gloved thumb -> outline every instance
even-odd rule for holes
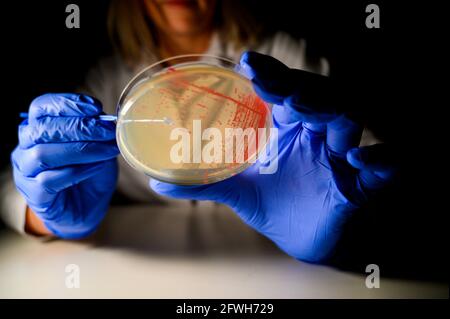
[[[257,207],[257,195],[251,182],[247,181],[238,174],[228,179],[215,183],[207,185],[189,186],[183,186],[170,184],[151,179],[150,183],[150,187],[156,192],[161,195],[167,196],[179,199],[210,200],[227,205],[237,213],[240,218],[250,226],[255,227],[255,207]]]
[[[396,161],[394,153],[388,145],[384,144],[377,144],[375,145],[350,149],[347,153],[347,161],[354,167],[360,170],[359,175],[362,186],[367,189],[374,190],[382,188],[392,180],[396,172]]]
[[[161,195],[179,199],[205,200],[209,200],[218,202],[229,205],[232,205],[235,200],[236,194],[230,184],[229,179],[221,182],[205,185],[184,186],[171,184],[151,179],[150,182],[150,187],[156,192]]]

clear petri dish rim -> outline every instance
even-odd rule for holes
[[[173,65],[177,66],[183,63],[178,61],[184,61],[184,63],[203,63],[229,69],[233,68],[237,73],[242,75],[240,66],[230,59],[213,55],[203,54],[186,54],[184,55],[179,55],[160,60],[146,67],[138,72],[127,84],[121,93],[116,108],[116,112],[117,118],[126,99],[129,95],[138,85],[142,80],[149,78]],[[159,66],[161,66],[169,62],[174,63],[162,68],[158,71],[154,70]]]
[[[242,73],[240,65],[230,59],[213,55],[201,54],[188,54],[184,55],[180,55],[164,59],[150,65],[144,68],[135,75],[127,84],[120,95],[116,110],[117,119],[116,122],[118,122],[121,110],[127,103],[127,97],[132,96],[134,89],[139,89],[141,82],[144,83],[153,77],[165,72],[171,67],[176,68],[191,64],[203,64],[228,70],[233,70],[236,74],[244,79],[248,80]],[[157,180],[180,185],[202,185],[219,181],[238,174],[248,168],[251,164],[242,165],[227,177],[226,177],[200,184],[188,182],[183,182],[162,178],[143,170],[137,166],[125,156],[124,157],[126,162],[135,169],[142,172],[148,176]],[[258,154],[265,151],[270,139],[270,132],[269,130],[266,142],[259,151]],[[264,102],[271,114],[272,106],[270,103]],[[269,128],[273,126],[272,118],[269,114]]]

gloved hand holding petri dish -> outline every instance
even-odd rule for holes
[[[256,95],[250,81],[241,74],[238,65],[228,59],[205,55],[184,55],[163,60],[146,68],[133,78],[122,93],[117,107],[117,141],[122,155],[131,166],[160,181],[182,185],[192,185],[207,184],[219,181],[237,174],[252,164],[263,151],[268,141],[272,124],[271,106]]]

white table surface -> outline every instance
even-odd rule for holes
[[[252,298],[427,298],[431,297],[448,298],[448,285],[430,282],[389,279],[381,277],[381,288],[368,290],[365,285],[365,276],[339,271],[328,267],[306,264],[293,259],[279,251],[273,244],[246,226],[226,207],[204,202],[194,207],[189,205],[157,206],[140,205],[140,206],[113,207],[98,232],[87,240],[74,242],[60,240],[45,242],[23,237],[8,230],[0,233],[0,298]],[[80,289],[70,289],[65,286],[66,273],[64,268],[69,264],[77,264],[80,270]]]

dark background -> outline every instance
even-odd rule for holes
[[[400,139],[401,134],[398,129],[397,113],[405,119],[405,102],[399,103],[401,81],[409,81],[410,66],[418,63],[410,55],[415,52],[414,41],[420,46],[418,34],[413,30],[421,28],[422,20],[415,21],[412,25],[408,2],[390,1],[375,1],[381,8],[381,29],[366,29],[365,24],[365,6],[372,1],[333,1],[315,0],[291,1],[285,0],[271,1],[243,0],[242,4],[249,8],[266,25],[275,30],[285,30],[297,37],[307,38],[309,52],[328,58],[331,63],[332,76],[336,76],[348,91],[348,98],[354,103],[360,103],[369,126],[384,140]],[[5,131],[11,132],[1,144],[1,166],[8,165],[10,152],[16,143],[16,138],[13,134],[19,121],[17,114],[22,111],[26,111],[33,98],[43,93],[69,91],[82,84],[87,70],[101,57],[110,54],[111,50],[106,31],[106,11],[109,0],[80,0],[74,1],[47,0],[43,1],[5,1],[1,8],[2,12],[1,27],[2,32],[4,93],[3,98],[3,117],[7,118]],[[81,13],[81,29],[66,29],[65,24],[66,15],[65,8],[70,3],[79,4]]]
[[[388,274],[440,279],[447,278],[446,235],[447,229],[445,211],[440,205],[438,179],[434,175],[440,176],[439,167],[430,155],[431,143],[436,133],[427,118],[433,110],[427,90],[434,81],[428,72],[430,61],[428,53],[437,34],[430,26],[430,10],[440,11],[440,7],[407,1],[335,1],[313,0],[293,1],[283,0],[271,1],[243,0],[242,3],[252,10],[258,18],[271,28],[285,30],[297,37],[306,38],[309,49],[329,59],[333,78],[338,80],[351,105],[360,105],[365,123],[383,140],[393,145],[395,161],[400,163],[400,181],[368,209],[368,213],[356,218],[348,237],[344,238],[338,264],[346,268],[360,268],[374,261]],[[9,165],[9,155],[17,142],[18,114],[27,110],[33,98],[43,93],[70,91],[83,82],[86,72],[101,57],[112,53],[106,32],[106,16],[107,0],[47,1],[4,1],[0,4],[1,12],[3,93],[2,98],[2,140],[0,144],[0,165],[2,169]],[[365,24],[365,6],[370,3],[379,4],[381,11],[381,29],[366,29]],[[81,12],[81,29],[67,29],[65,7],[70,3],[79,4]]]

